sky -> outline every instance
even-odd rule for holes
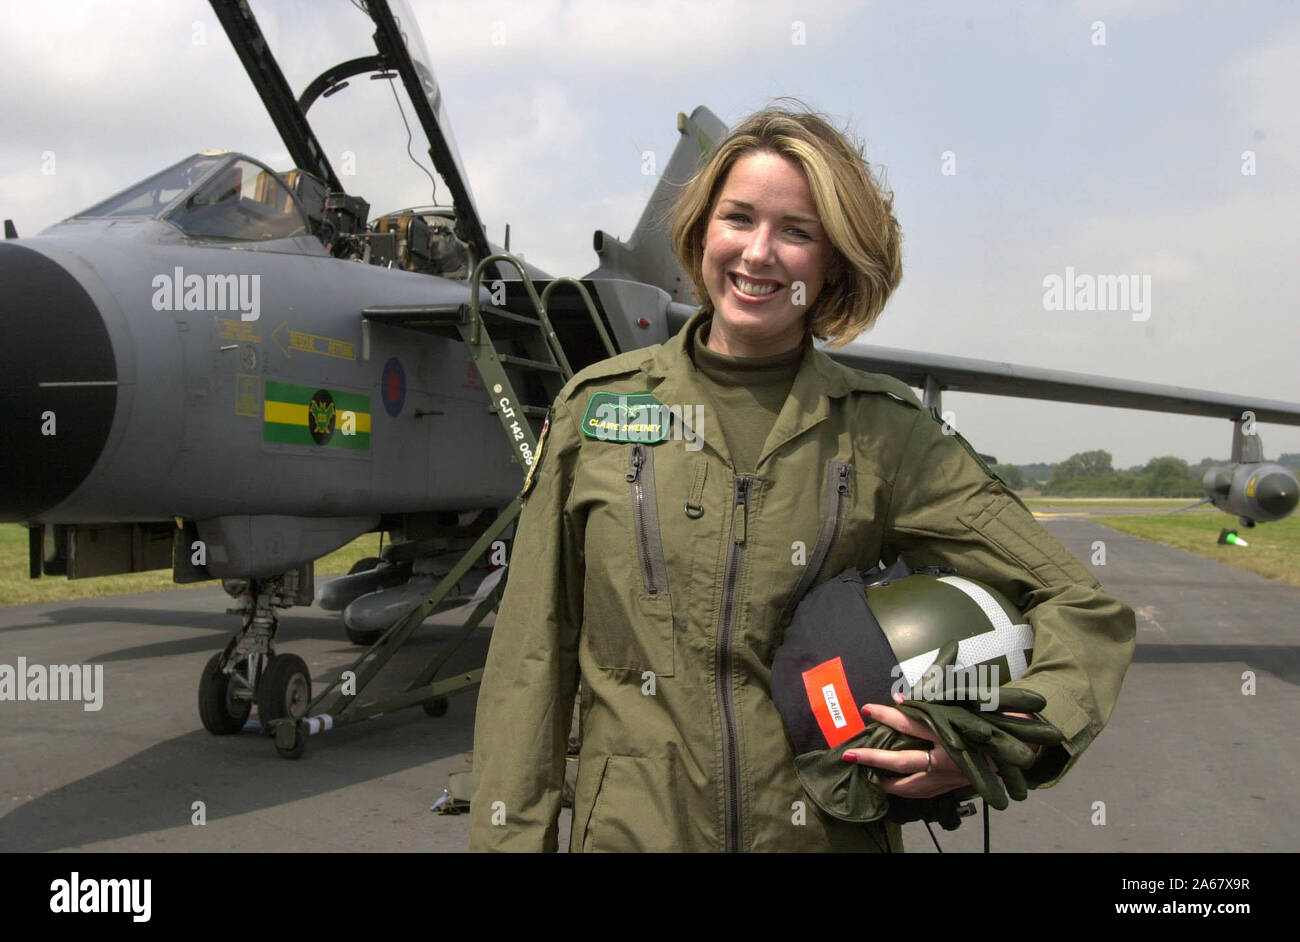
[[[795,96],[852,133],[891,192],[904,234],[904,277],[877,325],[857,342],[1300,402],[1296,272],[1300,225],[1300,4],[1281,0],[1223,3],[1159,0],[1077,0],[1073,2],[815,2],[811,0],[412,2],[480,214],[497,243],[510,223],[512,248],[552,274],[580,275],[596,267],[592,231],[628,237],[653,188],[645,153],[663,166],[677,141],[676,114],[704,104],[730,126],[780,96]],[[66,0],[42,5],[1,0],[0,214],[29,236],[194,152],[215,148],[243,151],[283,171],[291,161],[208,4],[199,0]],[[1008,463],[1050,462],[1102,447],[1124,468],[1160,455],[1228,458],[1231,425],[1221,420],[949,392],[942,403],[977,449]],[[367,198],[374,214],[450,198],[414,165],[389,83],[360,79],[309,111],[318,136],[349,191]],[[374,52],[367,20],[346,0],[254,0],[252,7],[295,92],[330,64]],[[1145,310],[1055,310],[1045,304],[1045,279],[1133,275],[1150,287]],[[1300,450],[1300,427],[1260,424],[1266,458]],[[417,128],[411,152],[429,162]]]

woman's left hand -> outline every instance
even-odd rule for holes
[[[861,749],[849,750],[844,753],[844,760],[881,769],[903,777],[881,777],[880,786],[885,793],[905,798],[930,798],[971,784],[942,746],[938,745],[935,735],[925,724],[913,719],[891,706],[870,704],[862,707],[864,718],[892,728],[900,733],[936,744],[929,750],[903,750]],[[1028,714],[1009,712],[1004,715],[1034,719]],[[992,770],[997,771],[992,761],[986,758]]]

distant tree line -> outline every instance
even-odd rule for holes
[[[1228,463],[1226,458],[1204,458],[1195,466],[1176,456],[1162,456],[1124,470],[1113,469],[1111,454],[1102,449],[1074,454],[1063,462],[1016,465],[999,463],[991,467],[1012,490],[1038,489],[1043,496],[1150,497],[1198,497],[1203,495],[1201,483],[1205,470],[1210,466]],[[1276,462],[1300,471],[1300,453],[1282,453]]]
[[[998,464],[993,469],[1013,490],[1036,488],[1045,496],[1152,497],[1202,497],[1201,483],[1205,469],[1211,465],[1224,463],[1223,459],[1205,458],[1195,467],[1177,456],[1162,456],[1153,458],[1145,464],[1122,470],[1114,469],[1110,452],[1098,449],[1074,454],[1064,461],[1054,464],[1043,463],[1028,465]]]

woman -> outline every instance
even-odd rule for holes
[[[475,742],[471,850],[554,850],[572,703],[582,676],[582,742],[570,850],[902,850],[899,828],[891,823],[847,824],[822,813],[804,794],[795,775],[794,756],[769,690],[772,659],[794,606],[810,588],[853,564],[864,570],[902,556],[913,566],[944,565],[1001,590],[1025,612],[1037,631],[1032,669],[1016,684],[1044,696],[1041,718],[1060,729],[1064,743],[1043,753],[1027,777],[1039,787],[1057,782],[1108,720],[1134,646],[1135,621],[987,470],[959,436],[948,435],[901,381],[840,366],[812,346],[814,336],[840,346],[872,325],[901,276],[900,235],[890,196],[880,191],[859,151],[818,116],[768,109],[740,124],[681,193],[673,224],[674,249],[704,304],[677,335],[661,346],[631,351],[580,371],[556,398],[529,481],[479,699]],[[967,783],[942,750],[859,751],[855,760],[904,774],[886,792],[928,798]],[[934,741],[888,705],[868,705],[869,718]],[[692,416],[687,435],[654,418]]]

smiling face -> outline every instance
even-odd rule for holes
[[[744,155],[733,164],[711,209],[704,237],[702,274],[714,311],[707,347],[729,356],[756,357],[789,352],[802,343],[806,316],[821,290],[834,250],[821,224],[806,178],[798,163],[778,154],[762,151]]]

